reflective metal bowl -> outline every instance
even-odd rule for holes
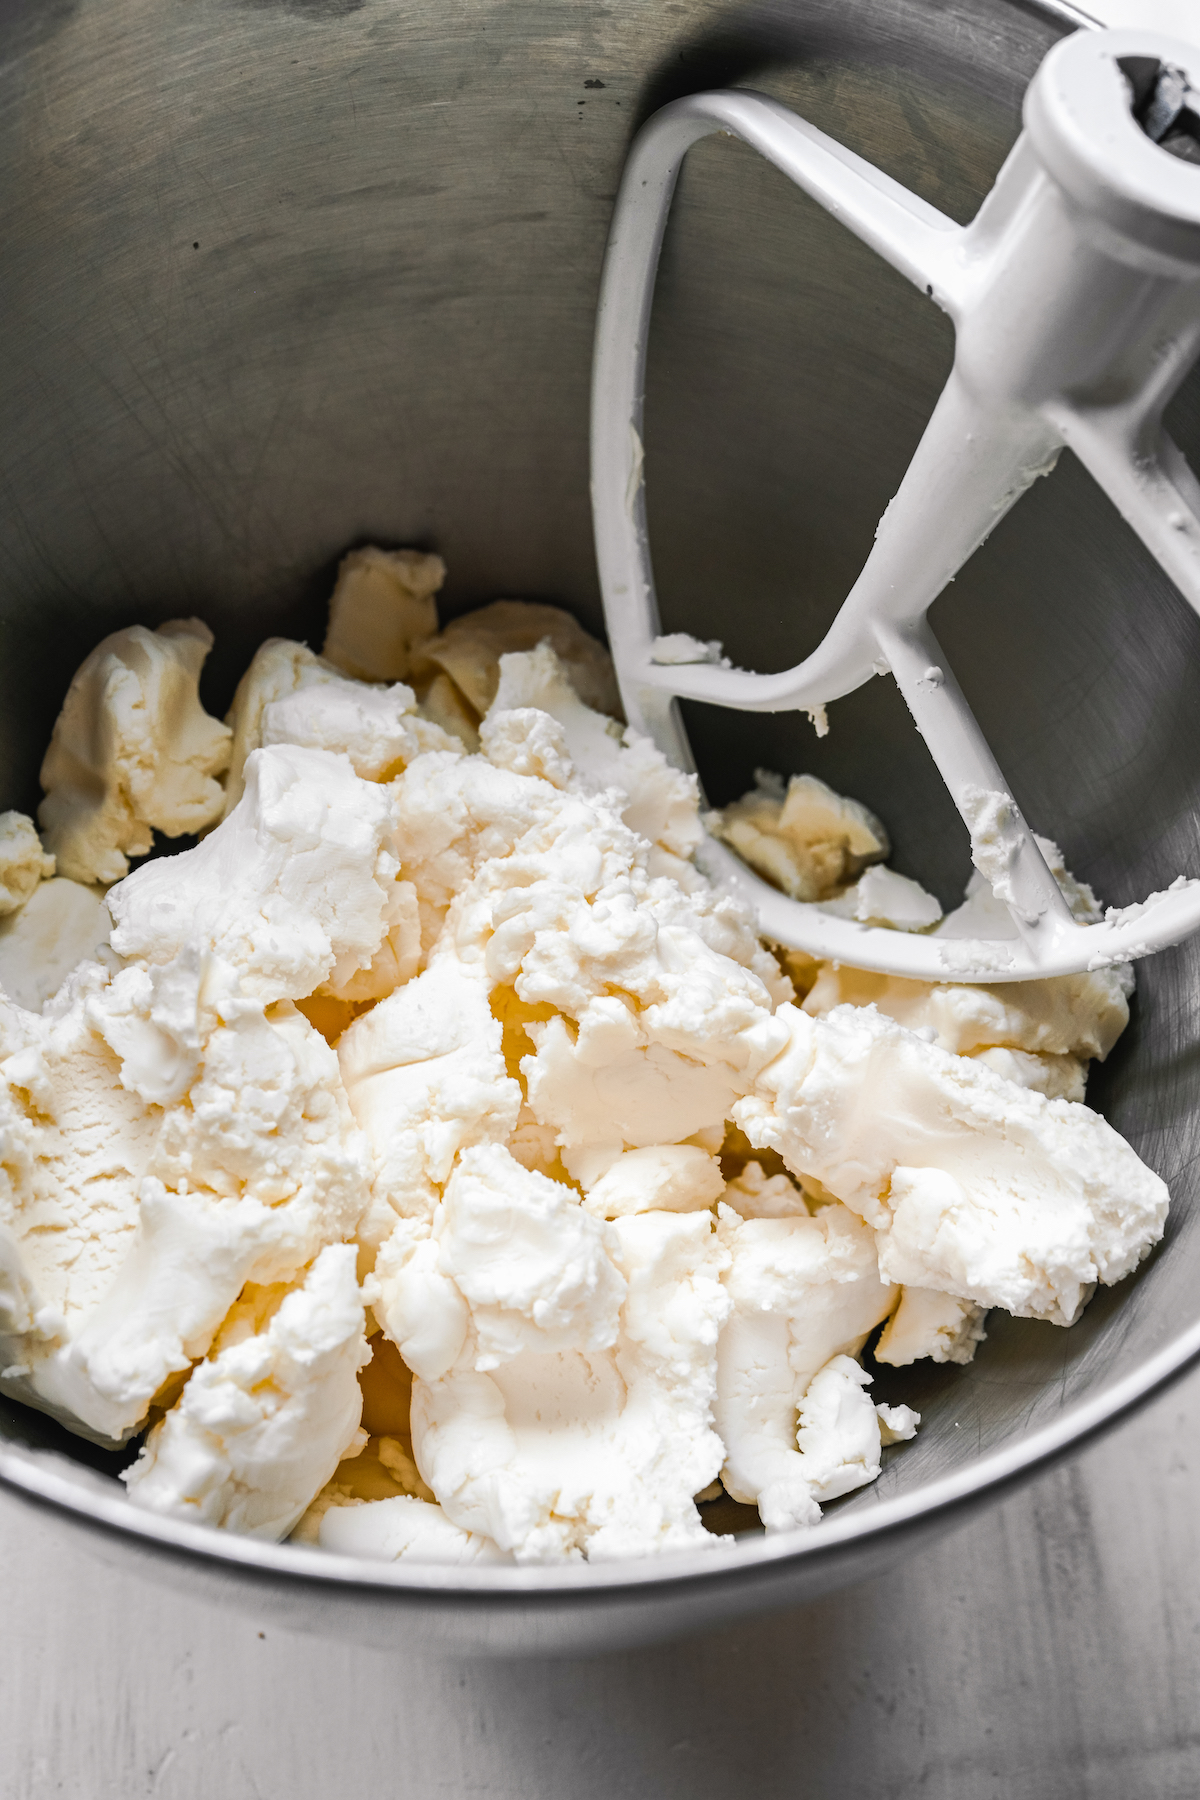
[[[705,0],[581,7],[576,0],[188,0],[11,0],[0,15],[0,306],[7,350],[0,367],[0,708],[6,805],[34,806],[38,760],[72,669],[105,631],[196,611],[218,632],[205,697],[220,712],[249,653],[268,632],[317,637],[335,558],[354,541],[435,545],[449,561],[451,612],[505,593],[563,602],[600,625],[587,507],[587,400],[594,301],[611,200],[630,132],[658,104],[693,89],[742,82],[775,94],[960,220],[971,216],[1017,132],[1024,83],[1071,17],[1069,7],[970,0],[771,0],[736,8]],[[0,1475],[11,1491],[87,1531],[101,1556],[309,1629],[373,1643],[515,1652],[628,1645],[801,1600],[877,1572],[1122,1414],[1200,1354],[1200,1242],[1194,1217],[1200,949],[1193,943],[1143,966],[1133,1024],[1090,1095],[1174,1189],[1167,1241],[1134,1278],[1098,1296],[1071,1331],[996,1315],[974,1366],[881,1372],[876,1397],[910,1400],[925,1416],[920,1436],[810,1535],[744,1538],[730,1555],[592,1568],[444,1570],[359,1563],[164,1522],[127,1506],[110,1459],[17,1405],[0,1406]],[[715,138],[690,157],[663,261],[648,389],[649,502],[666,627],[722,638],[736,661],[765,670],[799,660],[850,585],[950,364],[950,328],[916,293],[747,150]],[[1200,869],[1192,796],[1200,760],[1200,626],[1080,470],[1067,459],[1006,521],[936,609],[935,625],[1027,814],[1112,903]],[[693,711],[689,724],[710,795],[718,803],[747,787],[754,767],[808,768],[870,803],[893,827],[900,865],[952,901],[968,870],[964,834],[893,689],[879,681],[839,703],[821,744],[802,720]],[[1200,445],[1200,385],[1191,381],[1168,421],[1184,447]]]

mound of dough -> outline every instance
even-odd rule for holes
[[[446,566],[440,557],[409,549],[389,552],[372,546],[350,552],[341,562],[331,602],[322,659],[347,675],[367,682],[396,682],[409,678],[415,646],[435,636],[438,623],[435,596],[445,580]]]
[[[890,848],[881,823],[861,803],[841,796],[812,774],[792,776],[785,793],[781,778],[764,771],[757,771],[758,787],[707,820],[711,831],[737,851],[750,866],[792,898],[806,903],[827,900],[858,876],[868,864],[887,858]]]
[[[171,837],[202,831],[222,816],[225,796],[216,778],[229,764],[232,731],[204,711],[198,696],[199,676],[213,640],[211,630],[197,619],[170,621],[152,632],[139,625],[110,635],[88,656],[72,680],[40,772],[46,796],[38,810],[47,850],[56,857],[58,873],[84,883],[118,881],[129,871],[128,857],[145,855],[152,847],[154,830]]]
[[[439,672],[448,677],[479,719],[485,717],[495,699],[500,677],[500,658],[508,653],[530,651],[547,641],[564,667],[574,692],[586,706],[614,717],[620,717],[620,701],[610,657],[603,645],[587,633],[570,614],[555,606],[516,600],[500,600],[459,618],[414,650],[409,675],[415,685],[435,679]]]

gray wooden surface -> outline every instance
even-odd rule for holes
[[[1190,1800],[1200,1793],[1200,1376],[1193,1376],[1109,1438],[878,1583],[850,1590],[805,1610],[674,1646],[578,1662],[458,1664],[323,1644],[115,1575],[54,1522],[0,1502],[0,1577],[5,1631],[0,1694],[0,1794],[9,1800],[453,1800],[908,1800]]]

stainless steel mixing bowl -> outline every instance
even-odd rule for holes
[[[650,109],[688,90],[743,82],[778,96],[958,219],[970,217],[1017,132],[1023,86],[1070,17],[1069,8],[988,0],[610,0],[8,0],[0,12],[0,612],[4,805],[34,806],[39,758],[72,668],[106,630],[196,611],[218,632],[206,698],[219,712],[253,647],[268,632],[317,637],[335,558],[354,541],[436,545],[449,562],[451,611],[506,593],[560,601],[600,625],[587,503],[587,401],[593,310],[611,200],[630,133]],[[626,1645],[804,1599],[875,1573],[1113,1420],[1200,1354],[1200,1236],[1195,1218],[1200,947],[1192,943],[1142,966],[1134,1022],[1090,1094],[1174,1190],[1167,1240],[1134,1278],[1098,1296],[1071,1331],[997,1315],[974,1366],[887,1372],[875,1392],[921,1408],[921,1435],[811,1535],[743,1539],[731,1555],[592,1568],[448,1571],[355,1563],[156,1520],[127,1506],[110,1460],[22,1407],[0,1405],[0,1475],[10,1490],[90,1534],[98,1555],[306,1628],[379,1644],[515,1651]],[[649,504],[667,627],[723,638],[735,661],[765,670],[799,660],[852,581],[950,364],[950,327],[895,275],[747,150],[714,138],[690,157],[665,253],[648,389]],[[936,609],[935,624],[1027,813],[1110,902],[1124,902],[1200,865],[1192,798],[1200,762],[1200,626],[1077,466],[1067,459],[1006,521]],[[711,798],[721,802],[748,786],[754,765],[811,769],[872,804],[894,827],[899,865],[952,900],[969,867],[960,826],[892,687],[879,681],[839,703],[821,744],[802,720],[692,711],[689,724]],[[1190,382],[1168,421],[1184,447],[1200,445],[1200,383]]]

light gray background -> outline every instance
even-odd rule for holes
[[[955,1800],[1190,1800],[1200,1792],[1200,1378],[1194,1375],[1109,1438],[886,1577],[799,1611],[677,1645],[575,1662],[448,1663],[309,1640],[115,1573],[56,1521],[0,1499],[0,1593],[4,1593],[4,1674],[0,1682],[0,1794],[19,1800],[521,1800]]]

